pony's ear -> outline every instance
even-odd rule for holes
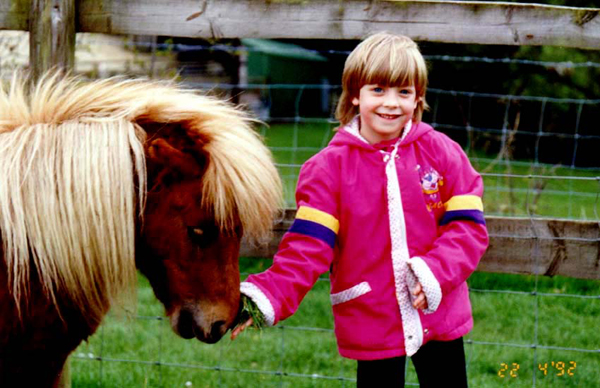
[[[203,155],[197,155],[178,148],[172,144],[165,138],[158,138],[151,141],[147,146],[147,162],[149,175],[160,181],[166,178],[174,179],[175,177],[200,178],[204,171],[206,163]]]

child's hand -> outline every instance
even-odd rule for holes
[[[252,299],[243,294],[241,296],[241,310],[237,319],[237,322],[231,333],[231,340],[236,339],[239,334],[243,331],[250,326],[260,329],[266,326],[265,319],[262,313]]]
[[[428,308],[428,304],[427,300],[420,283],[417,283],[415,287],[412,291],[413,295],[417,296],[413,302],[413,306],[417,309],[419,309],[423,310]]]
[[[235,340],[240,333],[253,324],[253,319],[249,318],[247,321],[242,324],[237,325],[232,331],[231,336],[231,340]]]

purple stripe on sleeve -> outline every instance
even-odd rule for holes
[[[333,248],[335,244],[336,234],[330,229],[318,223],[311,221],[299,219],[296,219],[288,231],[305,235],[313,237],[319,239],[323,241]]]
[[[440,222],[440,225],[445,225],[453,221],[460,220],[472,221],[476,223],[485,225],[485,221],[483,212],[476,210],[457,210],[453,211],[447,211],[444,215]]]

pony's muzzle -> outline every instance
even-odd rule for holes
[[[175,333],[185,339],[189,339],[196,338],[201,341],[210,344],[218,342],[223,336],[229,328],[226,320],[221,317],[217,307],[212,306],[206,309],[203,309],[196,305],[186,304],[171,315],[171,326]]]

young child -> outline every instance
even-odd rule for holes
[[[357,387],[398,387],[404,385],[405,356],[411,357],[422,387],[468,386],[462,338],[473,326],[466,280],[475,269],[488,244],[482,204],[483,183],[459,145],[420,120],[426,105],[427,68],[416,44],[408,37],[379,32],[360,43],[346,60],[342,81],[343,91],[335,114],[342,124],[328,146],[304,164],[300,173],[296,195],[298,209],[294,223],[283,238],[271,268],[262,273],[250,276],[241,285],[241,291],[255,303],[264,316],[267,325],[273,325],[293,314],[303,298],[322,273],[330,271],[332,305],[339,351],[342,356],[358,360]],[[231,333],[233,339],[253,321],[249,320]]]

